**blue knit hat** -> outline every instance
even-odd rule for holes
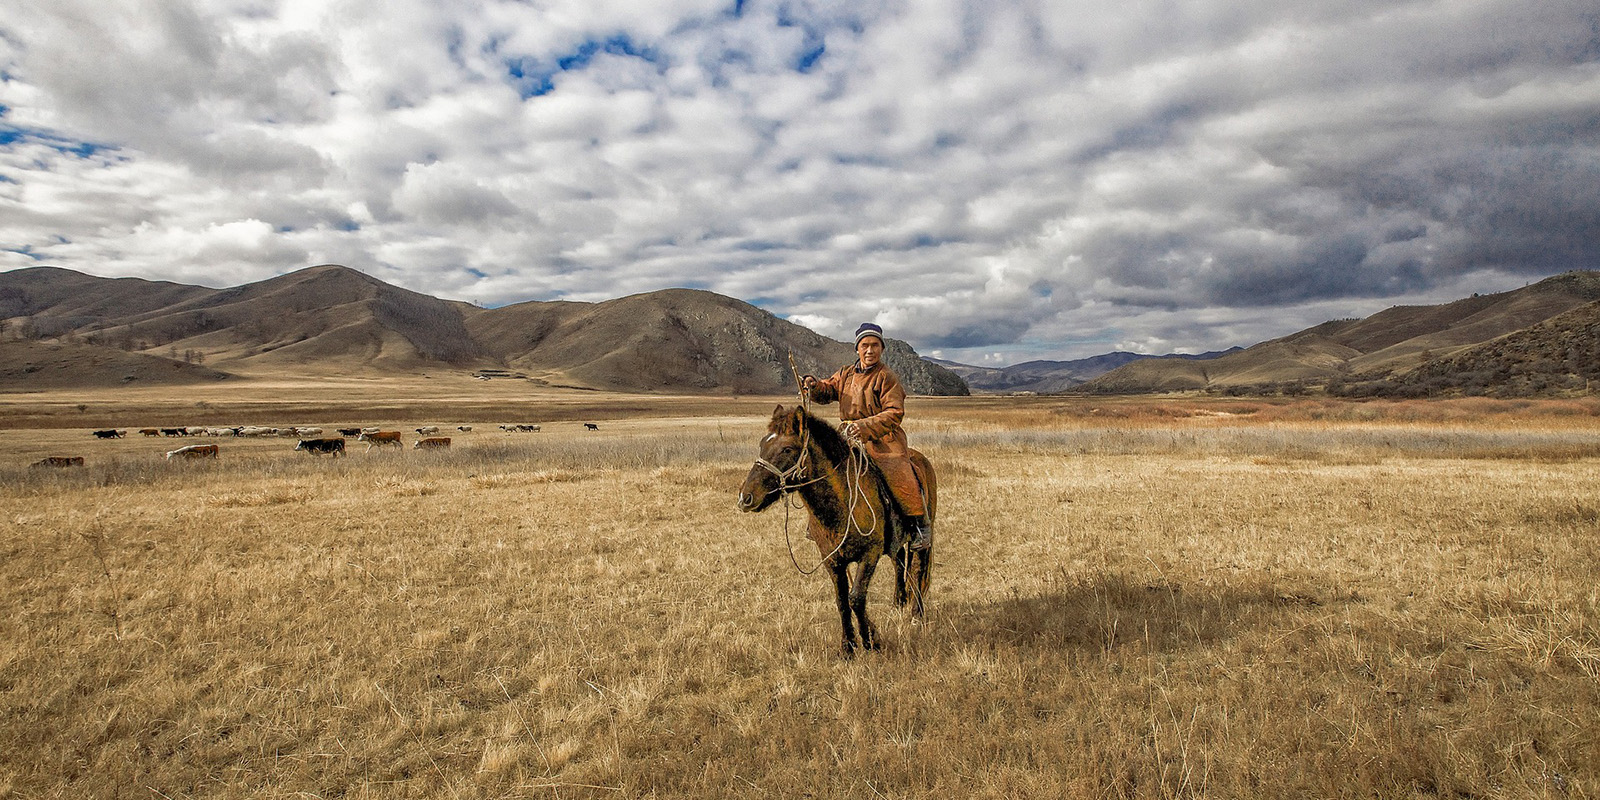
[[[879,325],[869,322],[863,322],[857,329],[855,333],[855,341],[858,345],[864,337],[871,336],[879,338],[880,344],[884,342],[883,330]]]

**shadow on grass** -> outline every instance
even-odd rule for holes
[[[1039,593],[1019,593],[975,604],[958,612],[956,626],[962,640],[1004,647],[1050,648],[1106,652],[1133,645],[1147,652],[1163,652],[1207,645],[1264,624],[1282,625],[1285,616],[1315,614],[1330,594],[1298,584],[1289,589],[1265,580],[1255,586],[1188,586],[1162,581],[1151,582],[1115,572],[1056,581]]]

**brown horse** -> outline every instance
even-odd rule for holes
[[[760,447],[760,454],[741,487],[737,505],[745,512],[762,512],[790,491],[797,494],[809,512],[808,532],[833,575],[837,604],[842,626],[842,653],[849,658],[857,648],[857,629],[860,647],[875,651],[881,644],[866,609],[869,586],[879,560],[889,554],[896,567],[896,605],[911,605],[914,620],[921,618],[931,573],[932,549],[912,551],[906,546],[911,533],[882,476],[864,452],[852,446],[836,428],[799,407],[776,407]],[[933,521],[936,507],[936,484],[932,468],[919,453],[914,453],[924,485],[928,521]],[[848,569],[853,563],[858,566],[853,582]]]

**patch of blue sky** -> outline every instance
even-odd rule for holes
[[[488,273],[475,268],[467,267],[463,271],[480,279],[485,279],[489,277]]]
[[[638,58],[656,66],[658,70],[664,68],[664,56],[653,48],[639,44],[626,34],[618,34],[605,39],[589,39],[565,54],[549,59],[520,56],[507,56],[503,58],[507,74],[523,99],[542,96],[554,91],[556,77],[565,72],[579,71],[588,67],[597,56],[607,55]]]
[[[3,248],[3,252],[10,252],[25,256],[35,261],[43,261],[47,256],[34,252],[33,245],[27,245],[19,248]]]
[[[0,148],[20,143],[35,143],[43,145],[64,154],[86,159],[104,151],[116,149],[97,143],[60,136],[46,131],[9,125],[0,125]]]
[[[803,74],[811,72],[826,53],[826,46],[824,41],[819,39],[813,44],[808,40],[808,49],[803,50],[795,64],[795,70]]]
[[[777,11],[776,24],[782,28],[801,28],[804,33],[804,38],[795,61],[791,64],[795,70],[802,73],[811,72],[826,52],[825,31],[812,20],[803,19],[795,15],[794,10],[787,4],[782,4]]]

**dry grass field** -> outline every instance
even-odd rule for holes
[[[892,571],[881,570],[871,604],[887,648],[842,662],[829,583],[791,566],[782,509],[740,516],[733,501],[775,398],[723,400],[572,395],[484,400],[462,390],[285,388],[229,395],[0,396],[0,798],[1140,797],[1600,797],[1600,402],[1587,401],[1378,403],[913,398],[911,437],[942,469],[936,566],[927,624],[915,625],[889,602]],[[475,427],[446,452],[353,450],[338,460],[293,453],[293,440],[223,440],[216,462],[168,463],[160,453],[188,440],[92,440],[90,428],[232,423]],[[84,468],[29,470],[44,455],[85,455]],[[800,564],[815,563],[797,512],[789,524]],[[539,434],[502,434],[498,422],[543,422]]]

